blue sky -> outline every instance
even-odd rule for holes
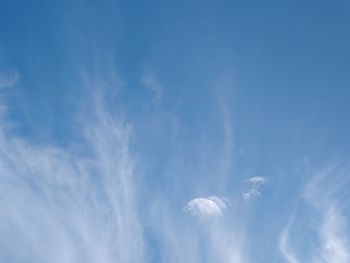
[[[325,1],[90,1],[14,1],[0,0],[0,262],[155,262],[226,262],[230,263],[313,262],[350,263],[349,217],[350,129],[350,3],[343,0]]]

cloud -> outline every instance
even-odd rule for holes
[[[279,241],[279,249],[284,257],[288,263],[300,263],[300,262],[293,253],[290,249],[289,244],[289,233],[292,221],[291,219],[290,221],[287,225],[283,230],[280,236]]]
[[[226,224],[225,220],[221,221],[210,221],[213,219],[223,216],[224,212],[228,205],[228,201],[225,197],[212,196],[206,197],[196,198],[190,201],[183,209],[199,219],[209,220],[210,224],[204,224],[197,228],[191,227],[191,230],[186,231],[186,239],[191,240],[190,247],[192,250],[190,253],[192,260],[186,260],[186,262],[222,262],[233,263],[238,262],[243,263],[247,261],[243,251],[244,235],[238,223],[233,228]],[[229,219],[231,222],[238,219],[235,216]]]
[[[0,262],[100,262],[145,262],[143,232],[136,208],[136,187],[134,181],[134,161],[129,149],[130,126],[113,117],[103,107],[90,105],[94,108],[95,116],[89,115],[82,129],[84,136],[81,146],[82,152],[69,147],[61,148],[34,144],[12,135],[10,131],[0,130],[0,201],[2,205],[0,209]]]
[[[250,200],[259,196],[261,196],[261,194],[257,189],[253,188],[251,189],[247,192],[243,193],[243,199],[246,201],[250,201]]]
[[[9,73],[0,72],[0,89],[10,87],[16,84],[18,81],[20,77],[20,76],[16,70],[15,72]]]
[[[254,185],[262,185],[267,183],[268,181],[268,179],[264,177],[258,176],[254,176],[256,177],[253,177],[247,180],[246,181]]]
[[[246,180],[244,181],[252,185],[252,188],[248,191],[244,193],[243,194],[242,196],[245,201],[249,201],[253,199],[254,198],[261,196],[261,194],[259,190],[258,189],[260,186],[266,184],[268,181],[268,179],[264,177],[258,176],[256,176]]]
[[[317,229],[319,238],[322,246],[315,253],[316,262],[332,262],[343,263],[350,261],[350,256],[349,241],[345,234],[346,230],[347,221],[343,214],[343,212],[339,203],[344,201],[339,199],[342,197],[338,194],[343,191],[346,192],[349,186],[348,173],[348,168],[333,164],[321,170],[317,171],[310,182],[306,185],[303,196],[305,201],[311,205],[321,216],[321,226]]]
[[[345,200],[341,193],[349,187],[348,172],[348,168],[337,165],[330,165],[323,169],[316,171],[304,188],[302,198],[302,202],[308,206],[308,220],[312,220],[316,239],[318,242],[310,250],[309,255],[305,255],[302,262],[313,262],[317,263],[321,262],[340,263],[350,262],[350,246],[348,238],[345,233],[347,228],[347,220],[342,210]],[[280,234],[279,249],[287,261],[293,263],[299,262],[290,251],[297,250],[298,247],[290,247],[289,243],[290,221]],[[305,221],[302,214],[295,217],[295,222],[300,218]]]
[[[224,199],[216,196],[211,196],[207,198],[197,198],[190,201],[184,208],[185,210],[190,212],[192,215],[200,217],[211,218],[221,216],[223,215],[223,211],[226,207],[226,203]]]
[[[324,262],[332,262],[343,263],[350,262],[350,257],[349,242],[345,234],[346,219],[341,215],[339,210],[335,205],[330,205],[325,212],[322,226],[319,232],[322,245],[320,256]]]

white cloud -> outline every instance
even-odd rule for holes
[[[245,201],[249,201],[257,197],[261,196],[261,194],[258,189],[259,189],[260,186],[266,184],[268,181],[268,179],[264,177],[258,176],[256,176],[244,181],[250,183],[252,186],[252,188],[248,191],[244,193],[243,194],[242,196]]]
[[[284,257],[288,263],[298,263],[300,262],[296,257],[291,250],[289,246],[289,233],[291,225],[292,220],[290,220],[290,221],[286,227],[283,230],[280,236],[279,241],[279,249]]]
[[[243,199],[246,201],[250,201],[250,200],[259,196],[261,196],[261,194],[257,189],[253,188],[251,189],[247,192],[243,193]]]
[[[254,177],[253,177],[247,180],[246,181],[254,185],[262,185],[267,183],[268,181],[268,179],[266,177],[256,176]]]
[[[223,211],[226,207],[226,204],[225,199],[217,197],[218,196],[211,196],[207,198],[197,198],[192,200],[186,205],[184,209],[187,211],[189,211],[192,215],[202,217],[208,218],[221,216],[223,215]]]
[[[303,201],[308,205],[309,209],[314,210],[315,213],[308,212],[313,222],[315,232],[318,239],[317,245],[311,247],[309,255],[304,257],[302,262],[313,262],[318,263],[322,262],[333,263],[341,263],[350,262],[350,246],[348,238],[345,233],[347,228],[347,221],[339,203],[342,202],[340,193],[348,188],[348,168],[341,168],[336,165],[331,165],[323,169],[316,172],[309,182],[305,185],[303,196]],[[293,263],[299,262],[291,252],[292,248],[288,244],[289,240],[290,224],[289,222],[282,232],[280,237],[279,248],[282,253],[288,262]],[[296,246],[294,250],[298,248]]]
[[[345,233],[347,222],[339,205],[340,199],[339,193],[343,191],[346,192],[349,186],[348,175],[348,169],[340,168],[339,165],[331,165],[321,170],[316,172],[311,181],[306,185],[304,193],[304,198],[321,216],[321,226],[317,229],[320,241],[322,245],[316,252],[315,262],[332,262],[341,263],[350,262],[350,256],[349,241]]]
[[[38,145],[27,142],[0,129],[0,200],[1,204],[0,213],[0,262],[23,262],[29,259],[33,262],[144,262],[142,227],[138,218],[133,166],[133,159],[129,151],[130,127],[109,115],[103,108],[93,107],[96,115],[87,120],[83,129],[86,133],[85,141],[82,146],[85,150],[83,154],[72,149]]]
[[[320,256],[324,262],[345,263],[350,262],[350,257],[349,242],[345,234],[345,230],[346,220],[340,213],[338,208],[332,205],[325,211],[323,223],[319,233],[321,238],[322,246]]]

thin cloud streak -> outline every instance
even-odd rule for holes
[[[293,220],[290,220],[290,221],[286,227],[283,230],[280,236],[279,241],[279,249],[288,263],[300,263],[300,262],[296,257],[291,250],[289,246],[289,233],[291,225]]]
[[[84,129],[86,133],[85,142],[83,146],[86,150],[85,155],[68,148],[60,148],[49,145],[45,146],[33,144],[11,135],[10,131],[0,130],[0,198],[2,205],[0,212],[0,230],[2,234],[0,238],[1,251],[0,261],[6,262],[10,260],[16,262],[22,262],[30,259],[37,262],[144,262],[142,227],[139,221],[136,206],[133,168],[134,164],[128,148],[130,130],[127,124],[117,121],[102,108],[95,108],[99,118],[89,120]],[[16,253],[12,252],[14,247],[18,248]]]

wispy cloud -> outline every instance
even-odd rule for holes
[[[95,107],[96,116],[89,120],[82,129],[86,134],[83,146],[85,154],[70,148],[59,148],[52,146],[37,145],[11,135],[9,131],[0,130],[0,200],[2,204],[0,211],[0,240],[1,246],[0,261],[7,262],[118,262],[144,262],[142,228],[138,218],[134,184],[133,159],[129,151],[129,143],[130,129],[128,125],[119,121],[102,108]]]
[[[243,199],[246,201],[250,201],[250,200],[259,196],[261,196],[261,194],[257,189],[253,188],[251,189],[247,192],[243,193]]]
[[[317,262],[344,263],[350,261],[349,238],[345,235],[346,231],[347,221],[343,214],[342,208],[338,203],[344,203],[345,200],[340,200],[340,193],[349,186],[347,176],[348,168],[341,168],[337,165],[331,165],[319,171],[316,171],[311,179],[306,185],[303,194],[303,200],[309,208],[309,212],[313,217],[314,227],[318,241],[316,246],[312,246],[309,255],[305,255],[302,262]],[[286,260],[293,263],[299,262],[291,252],[292,248],[288,245],[290,228],[289,222],[282,232],[280,238],[279,247]],[[296,222],[299,217],[295,217]]]
[[[242,196],[245,201],[249,201],[257,197],[261,196],[259,189],[260,186],[265,184],[269,181],[268,180],[266,177],[256,176],[246,180],[244,181],[248,183],[251,185],[251,189],[246,192],[243,193]]]
[[[335,262],[344,263],[350,261],[350,252],[348,239],[344,234],[346,229],[347,221],[343,214],[341,207],[339,204],[341,202],[339,194],[349,186],[348,173],[348,167],[339,167],[339,165],[329,165],[328,167],[316,172],[311,181],[306,185],[304,193],[304,198],[321,216],[321,226],[317,229],[319,238],[322,246],[314,253],[316,254],[314,262]]]
[[[289,233],[291,225],[293,221],[292,218],[287,225],[283,230],[280,236],[279,241],[279,248],[284,257],[288,263],[298,263],[301,261],[299,261],[291,250],[289,246]]]
[[[201,226],[193,233],[197,237],[202,237],[196,241],[203,247],[203,245],[207,248],[206,252],[200,251],[197,256],[197,260],[192,262],[224,262],[233,263],[238,262],[242,263],[247,262],[243,252],[243,247],[244,239],[239,227],[237,226],[233,228],[229,227],[224,221],[213,220],[223,216],[225,211],[228,207],[228,201],[225,197],[212,196],[205,198],[197,198],[190,201],[183,209],[201,221],[195,221]],[[232,221],[235,218],[231,218]]]
[[[322,247],[320,253],[320,257],[322,260],[322,262],[332,262],[343,263],[350,262],[350,248],[348,239],[345,234],[346,219],[342,216],[338,208],[334,205],[330,205],[324,213],[324,217],[322,226],[319,232],[320,238],[322,243]]]
[[[267,183],[268,181],[268,179],[266,177],[256,176],[251,178],[245,181],[248,182],[254,185],[262,185]]]

